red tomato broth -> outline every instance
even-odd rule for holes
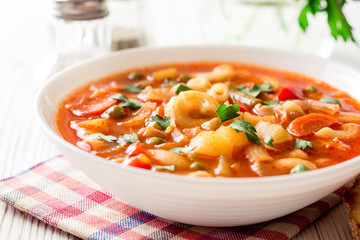
[[[127,98],[140,100],[137,93],[126,92],[123,87],[137,83],[142,80],[130,80],[126,77],[130,72],[137,71],[149,77],[154,71],[175,66],[179,74],[190,74],[200,72],[212,72],[213,68],[224,63],[214,62],[202,62],[198,63],[177,63],[133,69],[118,74],[114,74],[91,82],[73,91],[59,105],[56,120],[56,124],[59,132],[64,139],[75,145],[84,141],[84,129],[75,125],[80,122],[102,118],[103,112],[95,113],[84,116],[76,116],[72,111],[94,100],[89,98],[97,89],[105,89],[106,93],[123,93]],[[304,94],[303,99],[311,98],[318,101],[321,97],[330,97],[337,96],[341,103],[340,112],[351,112],[360,114],[360,104],[347,94],[332,87],[325,83],[300,74],[256,66],[236,63],[231,63],[237,75],[222,82],[251,87],[254,83],[261,84],[261,76],[270,76],[276,79],[283,85],[287,84],[297,89],[303,89],[310,84],[316,86],[317,94]],[[189,166],[182,169],[175,168],[173,173],[187,175],[191,174],[197,171],[206,171],[209,176],[244,177],[253,177],[288,174],[290,169],[276,167],[270,162],[255,164],[249,160],[245,152],[246,146],[236,151],[232,159],[228,159],[229,170],[227,175],[217,174],[222,156],[211,156],[193,153],[180,155],[189,162]],[[153,161],[147,152],[158,149],[168,150],[175,147],[183,147],[188,146],[190,140],[205,130],[198,126],[186,129],[178,127],[175,128],[184,136],[184,140],[179,143],[174,141],[172,135],[168,134],[164,137],[165,143],[153,146],[145,142],[150,138],[138,133],[149,124],[149,118],[142,125],[127,127],[120,124],[137,117],[136,112],[142,109],[134,110],[124,107],[127,114],[124,118],[106,120],[108,126],[100,131],[93,131],[93,133],[100,132],[106,135],[118,136],[135,132],[142,144],[143,154]],[[329,140],[317,139],[313,133],[300,139],[313,142],[314,147],[301,150],[307,154],[306,160],[313,163],[319,168],[336,164],[360,155],[360,138],[335,142]],[[100,143],[105,147],[100,150],[95,150],[91,146],[91,153],[119,163],[125,163],[128,159],[126,151],[132,144],[128,143],[118,148],[115,142]],[[275,160],[288,157],[288,153],[294,149],[295,136],[292,140],[285,143],[275,145],[275,148],[270,148],[261,142],[270,156]],[[157,82],[149,81],[154,89],[161,88],[171,91],[172,86],[161,86],[165,80]],[[163,110],[157,110],[159,106],[166,107],[167,101],[156,102],[156,108],[153,112],[157,113],[162,112],[159,116],[163,116]],[[190,165],[195,162],[199,162],[204,165],[204,170],[193,169]],[[331,161],[316,165],[316,159],[327,158]],[[266,97],[274,98],[271,101],[276,101],[276,92],[271,92]],[[291,121],[280,124],[286,129]],[[228,127],[232,119],[221,124]],[[242,105],[241,112],[250,107]],[[312,113],[312,110],[306,110],[305,114]],[[250,108],[250,113],[254,114],[254,110]],[[340,128],[334,125],[334,131]],[[262,96],[268,93],[261,93],[258,97]],[[166,170],[155,170],[158,171],[171,172]],[[96,99],[103,99],[101,95]]]

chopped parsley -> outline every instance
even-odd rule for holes
[[[165,130],[166,128],[170,126],[170,118],[166,116],[164,116],[164,118],[157,114],[151,116],[150,121],[158,123],[161,128]]]
[[[138,141],[139,141],[137,134],[133,133],[129,134],[126,134],[122,136],[119,136],[119,138],[125,140],[125,141],[130,143],[134,143]]]
[[[90,137],[103,140],[108,142],[112,142],[117,140],[117,138],[111,135],[105,135],[101,133],[95,133],[88,136]]]
[[[294,148],[301,149],[303,150],[307,148],[308,147],[313,147],[313,146],[312,142],[300,139],[296,139],[296,141],[294,145]]]
[[[118,104],[122,107],[128,107],[133,110],[135,110],[143,106],[145,104],[137,100],[133,99],[129,99],[124,95],[120,93],[118,94],[113,96],[110,98],[117,100],[124,101]]]
[[[254,84],[250,90],[247,87],[243,86],[233,86],[237,89],[251,96],[256,97],[262,92],[271,92],[274,90],[270,87],[272,86],[268,83],[263,83],[265,84]]]
[[[343,11],[343,7],[346,1],[347,0],[327,0],[325,5],[324,3],[325,1],[315,0],[306,0],[307,4],[305,6],[302,10],[298,18],[299,25],[305,32],[309,24],[307,17],[308,14],[316,15],[318,13],[323,13],[323,12],[327,13],[327,21],[331,31],[331,35],[336,39],[340,36],[345,41],[350,40],[356,43],[356,41],[352,33],[352,28],[350,24],[349,24]]]
[[[165,82],[161,84],[161,86],[165,86],[171,83],[173,83],[175,86],[177,83],[178,82],[173,79],[169,78],[165,79]]]
[[[109,98],[111,98],[117,100],[124,101],[124,102],[128,100],[128,98],[124,95],[119,93],[119,94],[114,95]]]
[[[176,94],[178,94],[183,91],[188,91],[192,89],[182,84],[181,84],[177,87],[176,92]]]
[[[156,165],[152,165],[152,167],[158,170],[165,170],[173,172],[175,171],[175,165],[164,166]]]
[[[266,136],[264,140],[265,144],[267,144],[268,146],[275,147],[273,145],[273,141],[274,141],[271,136],[267,136],[267,138]]]
[[[240,107],[238,104],[234,104],[229,106],[227,106],[223,103],[222,102],[218,108],[217,108],[216,112],[218,116],[222,122],[235,118],[241,114],[237,113],[240,109]]]
[[[305,172],[309,171],[309,169],[303,164],[300,164],[296,165],[292,170],[291,168],[290,174],[293,174]]]
[[[142,88],[138,87],[138,86],[136,83],[135,85],[127,86],[123,89],[125,89],[125,91],[135,93],[140,93],[142,90]]]
[[[276,106],[281,102],[277,101],[273,101],[267,102],[265,101],[260,103],[263,105],[265,105],[270,107],[271,108],[275,107]]]
[[[340,101],[338,99],[332,98],[322,98],[321,97],[320,102],[330,103],[337,104],[341,105]]]
[[[177,154],[187,153],[191,151],[193,148],[191,147],[177,147],[169,149],[169,151]]]
[[[249,142],[252,142],[258,145],[261,145],[260,140],[260,139],[256,134],[256,130],[251,123],[244,121],[240,120],[236,120],[229,126],[238,132],[243,131],[246,135],[248,139]]]

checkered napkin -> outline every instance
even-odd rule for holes
[[[135,208],[123,202],[96,184],[75,168],[61,155],[41,163],[15,176],[0,181],[0,199],[29,214],[51,225],[84,239],[261,239],[273,239],[282,240],[289,239],[311,224],[315,220],[326,213],[340,202],[344,188],[307,207],[289,215],[264,223],[239,227],[219,228],[188,225],[166,220]]]

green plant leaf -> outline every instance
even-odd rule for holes
[[[260,139],[256,134],[256,130],[252,124],[248,122],[240,120],[236,120],[229,126],[238,132],[243,131],[247,137],[249,142],[252,142],[258,145],[261,145],[260,140]]]
[[[264,140],[265,144],[267,144],[268,146],[275,147],[273,145],[273,141],[274,141],[271,136],[267,136],[267,138],[266,136]]]
[[[278,101],[272,101],[268,102],[264,101],[266,102],[261,102],[262,105],[265,105],[270,107],[271,108],[275,107],[275,106],[279,105],[280,102]]]
[[[178,94],[183,91],[188,91],[192,89],[182,84],[181,84],[177,87],[176,92],[176,94]]]
[[[307,17],[308,13],[315,15],[320,12],[326,12],[328,19],[328,24],[330,28],[332,36],[336,39],[340,36],[345,41],[350,40],[356,43],[356,41],[352,33],[352,27],[348,22],[343,11],[343,7],[347,0],[307,0],[307,3],[302,10],[299,15],[298,20],[300,26],[305,32],[309,25]],[[326,2],[326,6],[324,8],[324,2]]]
[[[127,86],[124,88],[125,91],[135,93],[140,93],[142,90],[142,88],[138,87],[138,86],[136,83],[135,85]]]
[[[164,116],[164,118],[157,114],[151,116],[150,121],[158,123],[161,127],[161,128],[165,130],[166,128],[170,126],[170,118],[166,116]]]
[[[168,78],[164,80],[166,81],[162,83],[161,86],[165,86],[171,83],[173,83],[175,85],[179,83],[173,79],[169,78]]]
[[[191,151],[193,148],[191,147],[177,147],[169,149],[169,151],[177,154],[187,153]]]
[[[237,89],[251,96],[256,97],[262,92],[269,92],[274,91],[269,83],[265,83],[263,84],[254,84],[250,90],[247,87],[243,86],[233,86]]]
[[[145,104],[137,100],[133,99],[129,99],[124,95],[120,93],[110,97],[113,99],[123,101],[117,105],[120,105],[122,107],[128,107],[133,110],[135,110],[143,106]]]
[[[152,167],[158,170],[165,170],[173,172],[175,171],[175,165],[164,166],[156,165],[152,165]]]
[[[296,139],[296,141],[294,145],[294,148],[300,149],[304,149],[303,150],[307,148],[308,147],[312,148],[313,146],[312,142],[300,139]]]
[[[133,133],[129,134],[126,134],[118,137],[126,141],[127,142],[131,143],[135,143],[135,142],[139,141],[137,134]]]
[[[90,137],[98,139],[104,140],[108,142],[113,142],[117,140],[117,138],[111,135],[105,135],[101,133],[95,133],[88,136]]]
[[[235,118],[241,114],[237,113],[240,109],[240,107],[238,104],[234,104],[229,106],[227,106],[223,103],[222,102],[218,108],[217,108],[216,112],[218,116],[222,122]]]
[[[330,103],[337,104],[341,105],[341,103],[338,99],[332,98],[322,98],[321,97],[320,102]]]
[[[309,169],[303,164],[300,164],[296,165],[292,170],[291,168],[290,174],[295,174],[309,171]]]

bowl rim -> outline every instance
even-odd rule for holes
[[[233,177],[229,178],[221,177],[206,178],[192,177],[182,175],[163,172],[158,172],[124,165],[110,161],[82,150],[64,139],[54,130],[50,126],[46,120],[42,111],[42,107],[44,99],[45,92],[65,74],[74,71],[79,67],[119,55],[142,53],[148,51],[153,51],[179,49],[187,49],[198,48],[209,49],[213,48],[244,49],[252,51],[259,51],[274,54],[282,54],[294,58],[302,57],[308,60],[316,60],[325,61],[356,74],[360,77],[360,71],[355,68],[331,59],[326,59],[311,53],[299,52],[286,49],[277,49],[262,47],[257,47],[225,45],[185,45],[182,46],[149,47],[149,46],[123,50],[108,54],[108,55],[88,60],[66,68],[50,77],[47,81],[42,84],[37,93],[35,98],[36,116],[46,134],[54,140],[69,149],[90,158],[99,163],[118,168],[124,171],[129,171],[129,173],[136,173],[155,178],[178,181],[217,184],[227,184],[231,183],[238,184],[247,184],[274,183],[286,181],[298,181],[305,178],[329,175],[334,172],[343,170],[359,162],[360,164],[360,155],[356,157],[334,165],[299,174],[289,174],[272,176],[256,177]],[[252,65],[262,66],[261,64],[249,63]],[[281,70],[279,67],[268,67]],[[237,61],[240,63],[248,63],[245,61]],[[283,70],[297,73],[296,71],[288,70]],[[56,102],[55,107],[60,103]],[[308,74],[298,73],[304,75]]]

